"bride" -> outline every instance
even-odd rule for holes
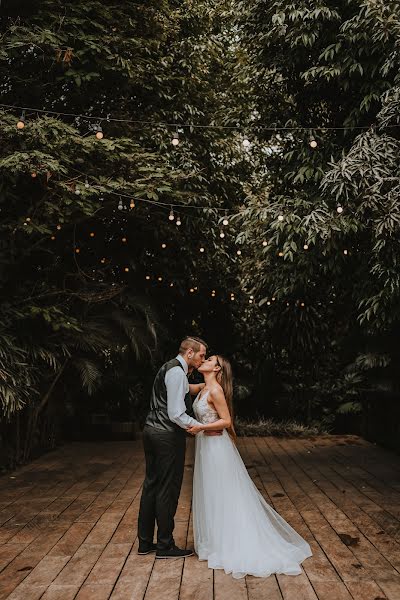
[[[223,569],[237,579],[250,574],[259,577],[266,577],[274,573],[296,575],[301,573],[300,563],[312,554],[309,544],[266,502],[251,479],[236,447],[236,436],[233,423],[232,398],[232,373],[229,361],[218,354],[208,358],[198,369],[204,376],[205,383],[195,387],[200,390],[192,406],[196,417],[201,424],[190,427],[187,432],[195,435],[195,460],[193,486],[193,525],[195,550],[200,560],[207,560],[209,568]],[[204,432],[222,430],[222,435],[204,435]]]

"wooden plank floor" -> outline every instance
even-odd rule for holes
[[[137,517],[144,471],[144,460],[141,442],[74,443],[66,445],[0,479],[0,600],[107,600],[239,600],[400,600],[400,461],[396,455],[353,436],[323,436],[302,440],[270,438],[240,438],[239,450],[253,480],[266,499],[312,545],[313,557],[305,561],[303,573],[296,577],[282,576],[236,580],[222,571],[213,571],[194,556],[186,560],[154,561],[154,555],[137,556]],[[175,539],[179,546],[192,546],[191,498],[194,440],[189,438],[183,486],[176,518]]]

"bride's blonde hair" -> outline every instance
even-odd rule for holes
[[[231,426],[227,430],[232,439],[236,443],[237,438],[234,426],[233,397],[233,378],[231,365],[228,359],[221,355],[216,355],[217,364],[221,369],[217,372],[216,379],[223,389],[231,419]]]

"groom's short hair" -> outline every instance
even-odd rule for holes
[[[182,341],[180,345],[179,352],[179,354],[185,354],[188,349],[191,348],[197,353],[200,349],[201,344],[202,345],[207,349],[208,347],[207,343],[205,341],[198,337],[192,336],[186,336]]]

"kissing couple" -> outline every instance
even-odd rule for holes
[[[154,380],[149,410],[143,431],[143,442],[146,466],[138,519],[139,554],[155,553],[156,559],[185,558],[196,553],[199,560],[206,560],[210,569],[222,569],[236,579],[248,575],[266,577],[274,573],[296,575],[301,573],[300,564],[312,554],[309,544],[266,502],[249,475],[237,448],[232,409],[233,383],[230,361],[219,354],[207,356],[207,343],[197,337],[187,337],[181,342],[178,355],[160,368]],[[186,432],[195,436],[195,455],[192,504],[193,518],[194,550],[177,548],[173,538],[174,523],[183,477],[186,446]],[[196,368],[204,378],[204,383],[189,384],[187,374]],[[152,540],[157,522],[157,544]],[[196,396],[192,404],[191,396]]]

